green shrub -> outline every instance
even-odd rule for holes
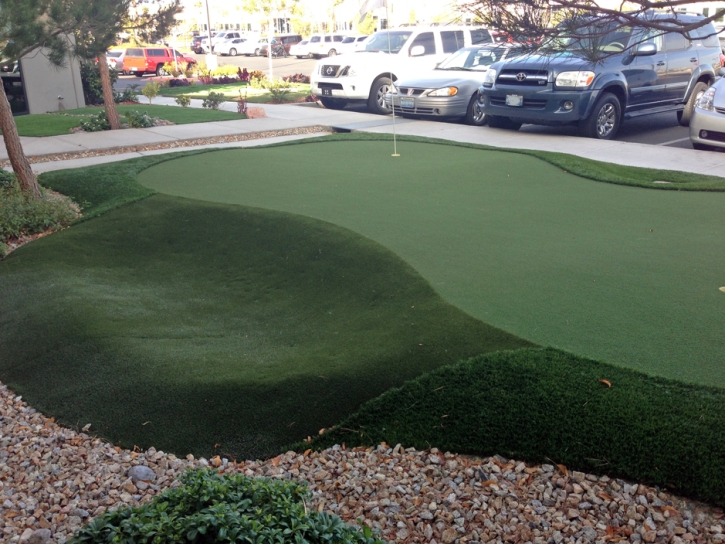
[[[148,100],[151,105],[153,98],[157,97],[163,87],[161,83],[155,81],[151,81],[145,85],[141,91],[141,92]]]
[[[237,76],[239,70],[237,66],[231,65],[218,66],[218,67],[211,71],[211,76]]]
[[[272,101],[275,103],[282,103],[287,95],[291,90],[291,84],[283,79],[273,79],[264,81],[264,88],[268,90],[273,97]]]
[[[0,242],[0,258],[4,258],[7,254],[9,250],[9,249],[8,245],[1,241]]]
[[[252,88],[259,89],[264,88],[265,83],[268,77],[261,71],[256,70],[249,73],[249,84]]]
[[[130,128],[148,128],[154,126],[154,120],[147,112],[141,113],[138,111],[132,110],[125,113],[127,123]]]
[[[207,109],[218,110],[220,105],[225,101],[225,97],[223,93],[210,92],[207,96],[202,103],[202,107]]]
[[[247,477],[241,474],[221,476],[212,470],[189,471],[181,477],[182,486],[176,489],[168,489],[152,501],[136,508],[125,507],[102,515],[85,526],[70,540],[68,544],[113,542],[185,542],[204,543],[243,542],[265,544],[289,542],[350,544],[355,543],[374,544],[382,542],[373,537],[369,528],[359,530],[346,524],[336,516],[307,509],[303,501],[310,499],[304,486],[295,482]]]
[[[434,447],[444,450],[481,455],[499,454],[536,463],[549,462],[563,463],[570,469],[609,475],[674,489],[682,494],[722,506],[725,502],[725,390],[685,384],[582,358],[554,349],[522,349],[484,355],[430,372],[362,405],[358,412],[312,442],[312,447],[321,448],[344,442],[349,446],[369,446],[384,442],[422,449]]]
[[[95,132],[99,131],[110,130],[110,124],[108,120],[107,115],[105,111],[100,111],[97,115],[93,115],[88,118],[81,121],[79,125],[82,130],[86,132]]]
[[[134,89],[127,88],[120,92],[114,92],[114,101],[116,104],[120,104],[129,102],[138,103],[138,98]],[[134,87],[138,87],[135,84]]]
[[[187,96],[181,95],[175,98],[175,102],[180,106],[185,108],[189,106],[191,102],[191,98]]]
[[[0,189],[6,188],[10,186],[15,180],[15,175],[0,167]]]
[[[96,64],[88,62],[84,62],[80,64],[80,69],[82,84],[86,105],[99,105],[103,104],[103,96],[99,69]],[[109,68],[110,74],[111,84],[114,85],[118,78],[118,73],[114,68]]]
[[[44,194],[41,199],[27,198],[21,191],[18,183],[14,181],[0,186],[0,241],[5,241],[11,238],[44,232],[48,230],[57,230],[70,224],[77,216],[76,209],[72,201],[66,198],[60,199]],[[6,245],[4,251],[8,251]]]

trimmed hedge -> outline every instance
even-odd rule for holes
[[[582,358],[554,349],[523,349],[484,355],[435,370],[364,404],[360,410],[323,435],[312,440],[312,448],[321,449],[344,442],[349,446],[368,446],[384,442],[422,449],[436,447],[443,450],[484,455],[500,454],[536,463],[549,462],[562,463],[572,469],[631,479],[675,490],[679,493],[721,506],[725,506],[725,391],[663,379]]]
[[[305,486],[300,483],[249,477],[240,474],[221,476],[211,469],[186,472],[181,478],[182,486],[176,489],[168,489],[150,502],[135,508],[125,507],[103,514],[82,528],[70,543],[132,542],[140,544],[155,542],[221,543],[228,542],[246,542],[260,544],[287,542],[355,544],[382,544],[367,526],[360,530],[345,524],[339,517],[314,510],[308,511],[304,501],[311,498]]]

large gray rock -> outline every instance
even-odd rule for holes
[[[24,544],[43,544],[49,540],[51,536],[51,531],[48,529],[39,529],[34,531],[26,530],[21,537],[20,543]]]
[[[140,466],[134,466],[128,471],[128,475],[135,484],[138,481],[153,481],[156,479],[156,475],[154,471],[147,467],[139,465]]]

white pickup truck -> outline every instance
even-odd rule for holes
[[[411,27],[379,31],[373,35],[365,42],[364,47],[356,52],[323,59],[318,62],[311,76],[311,92],[318,96],[325,107],[332,109],[343,109],[349,101],[366,101],[370,111],[380,114],[391,113],[384,98],[393,82],[400,78],[409,77],[431,70],[448,55],[466,46],[497,41],[498,33],[483,28],[446,26],[442,27]]]

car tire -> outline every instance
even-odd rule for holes
[[[327,56],[329,57],[333,57],[337,55],[337,51],[335,49],[331,49],[328,53]]]
[[[237,50],[235,48],[231,48],[228,54],[231,56],[237,56]]]
[[[688,127],[693,114],[696,103],[708,88],[707,84],[703,82],[698,82],[695,86],[685,106],[684,110],[677,112],[677,116],[678,122],[681,126]]]
[[[464,117],[466,124],[473,126],[484,126],[487,122],[487,116],[481,109],[478,102],[478,95],[474,95],[469,103],[465,117]]]
[[[163,64],[159,63],[156,68],[156,76],[160,77],[170,75],[163,68]]]
[[[373,113],[383,115],[387,115],[391,113],[385,102],[385,96],[392,86],[392,80],[387,77],[379,77],[372,84],[367,104],[369,110]]]
[[[621,105],[618,98],[614,94],[608,93],[603,93],[597,101],[590,115],[579,123],[579,129],[582,136],[602,140],[610,140],[615,138],[621,124]]]
[[[343,99],[335,98],[319,97],[319,99],[322,104],[326,109],[337,110],[341,110],[345,108],[347,104],[347,101]]]
[[[260,50],[258,47],[254,52],[254,56],[260,56]]]
[[[500,116],[486,115],[486,120],[489,127],[496,128],[512,130],[516,131],[521,127],[523,123],[515,121],[508,117]]]
[[[297,55],[296,57],[297,59],[301,59],[304,57],[302,56]]]
[[[711,149],[709,145],[698,143],[693,142],[692,145],[695,150],[708,151]]]

